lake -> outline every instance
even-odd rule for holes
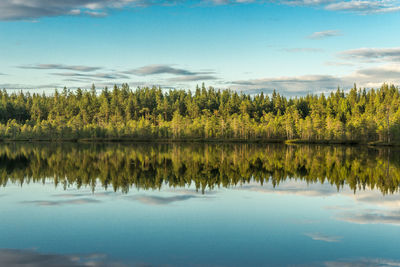
[[[342,146],[299,146],[247,144],[148,144],[4,143],[0,145],[0,266],[66,266],[400,266],[400,254],[398,250],[400,243],[400,154],[398,149]]]

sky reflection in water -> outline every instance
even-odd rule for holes
[[[105,190],[99,181],[94,189],[89,185],[79,188],[71,183],[64,191],[63,185],[55,187],[53,178],[47,178],[44,184],[31,182],[22,186],[9,180],[5,187],[0,189],[0,266],[17,266],[28,261],[33,266],[52,266],[56,263],[67,266],[242,266],[400,266],[400,258],[398,251],[400,232],[400,196],[397,192],[385,195],[378,189],[353,190],[346,184],[340,189],[327,183],[310,183],[304,180],[286,179],[274,187],[272,182],[261,183],[253,181],[225,187],[197,191],[194,184],[174,188],[164,184],[160,190],[131,188],[128,192]],[[393,162],[391,168],[398,166]]]

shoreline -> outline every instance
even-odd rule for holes
[[[147,138],[90,138],[58,139],[54,139],[44,138],[42,139],[0,139],[0,142],[7,143],[18,143],[22,142],[37,143],[45,142],[58,143],[66,143],[70,142],[77,143],[210,143],[214,144],[219,143],[227,144],[231,143],[236,144],[274,144],[297,145],[334,145],[357,146],[389,147],[396,147],[400,146],[400,143],[396,142],[386,143],[388,142],[372,141],[361,141],[353,140],[349,141],[331,140],[311,140],[291,139],[287,140],[281,139],[171,139],[159,138],[155,139]]]

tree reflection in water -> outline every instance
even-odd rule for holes
[[[5,143],[0,145],[0,182],[5,187],[9,182],[20,184],[53,181],[56,186],[91,186],[93,190],[100,185],[106,188],[112,187],[116,191],[127,192],[133,187],[144,189],[159,189],[163,187],[182,187],[193,185],[201,192],[218,187],[231,187],[252,182],[262,184],[269,183],[278,187],[280,182],[290,179],[299,179],[311,183],[328,183],[340,190],[346,183],[353,191],[377,188],[384,194],[398,192],[400,180],[400,153],[393,148],[377,148],[342,146],[299,146],[244,144],[147,144],[87,144],[65,143]]]

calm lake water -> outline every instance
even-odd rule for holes
[[[382,149],[362,147],[324,146],[165,144],[160,145],[140,144],[28,144],[0,144],[0,266],[20,266],[27,263],[34,266],[400,266],[400,195],[398,191],[400,182],[400,151],[393,148]]]

